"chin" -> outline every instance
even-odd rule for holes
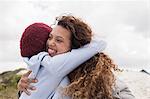
[[[56,55],[54,54],[48,54],[52,57]]]

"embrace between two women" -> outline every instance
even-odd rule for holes
[[[113,71],[117,68],[109,57],[101,52],[106,48],[106,43],[101,40],[96,40],[98,41],[92,39],[92,31],[90,27],[84,22],[80,19],[73,16],[61,16],[56,18],[57,23],[53,29],[47,25],[43,23],[36,23],[32,24],[26,28],[21,38],[20,44],[21,54],[25,62],[27,63],[28,67],[32,72],[28,72],[27,74],[23,75],[18,84],[18,88],[22,93],[19,99],[135,99],[128,88],[124,83],[120,81],[114,76]]]

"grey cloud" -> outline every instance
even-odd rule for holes
[[[8,41],[0,41],[0,49],[1,47],[0,52],[1,52],[0,55],[1,53],[0,62],[2,62],[15,61],[19,61],[21,57],[20,55],[19,42],[18,41],[10,40]]]
[[[131,41],[126,41],[127,45],[130,45],[130,42],[132,42],[132,44],[137,44],[137,40],[141,37],[135,39],[137,32],[145,37],[148,36],[150,37],[149,33],[145,33],[149,31],[149,30],[147,26],[147,8],[145,8],[145,3],[146,2],[141,0],[141,3],[138,2],[134,0],[135,2],[126,1],[126,3],[121,1],[108,2],[96,1],[65,1],[57,2],[59,1],[52,2],[46,1],[42,2],[42,0],[32,1],[28,0],[30,1],[24,3],[23,1],[19,2],[0,2],[0,20],[2,24],[0,24],[0,57],[0,61],[19,61],[21,58],[19,54],[19,41],[21,34],[26,26],[34,21],[36,21],[41,20],[45,22],[50,23],[49,21],[54,19],[54,18],[62,13],[69,12],[71,12],[82,18],[88,22],[99,34],[104,33],[104,37],[105,36],[109,39],[108,42],[112,45],[110,50],[109,51],[114,58],[113,58],[120,66],[125,65],[130,65],[128,66],[135,65],[144,65],[148,62],[142,57],[138,57],[143,55],[144,51],[142,50],[147,48],[140,43],[141,44],[138,45],[143,47],[143,49],[136,46],[134,47],[139,48],[138,53],[134,55],[136,56],[130,57],[130,56],[125,58],[121,51],[122,51],[122,47],[124,47],[120,41],[129,37]],[[121,35],[120,34],[125,32],[121,29],[127,28],[131,26],[135,27],[134,31],[132,31],[128,30],[129,34]],[[116,26],[121,24],[124,26],[116,29]],[[133,49],[134,50],[133,46],[127,46],[129,49]],[[146,39],[142,37],[141,42],[145,41]],[[114,51],[120,51],[121,55]],[[48,18],[46,19],[44,21],[44,18]],[[118,44],[117,46],[114,44]],[[115,41],[113,40],[118,39]],[[131,32],[132,35],[130,35]],[[149,56],[148,59],[150,59]],[[150,64],[149,61],[148,64]],[[136,55],[138,54],[139,56]],[[135,58],[137,57],[138,59]]]
[[[149,15],[150,9],[149,9],[147,4],[148,2],[148,0],[143,0],[145,1],[133,1],[135,2],[131,1],[127,3],[123,2],[122,2],[117,5],[116,10],[118,10],[120,14],[124,15],[122,17],[124,18],[123,22],[124,20],[124,24],[127,24],[135,27],[135,31],[136,33],[140,33],[145,37],[150,37],[150,34],[146,34],[149,32],[150,32],[149,29],[148,24],[149,26]]]

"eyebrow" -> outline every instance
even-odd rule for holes
[[[60,36],[55,35],[56,38],[60,38],[64,40],[64,38]],[[54,37],[51,33],[49,36],[50,38],[51,36]]]
[[[60,36],[56,36],[56,38],[60,38],[64,40],[64,38]]]

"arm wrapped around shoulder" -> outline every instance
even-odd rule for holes
[[[107,44],[104,40],[93,40],[88,44],[83,47],[85,47],[94,48],[97,52],[101,52],[102,51],[106,48]]]

